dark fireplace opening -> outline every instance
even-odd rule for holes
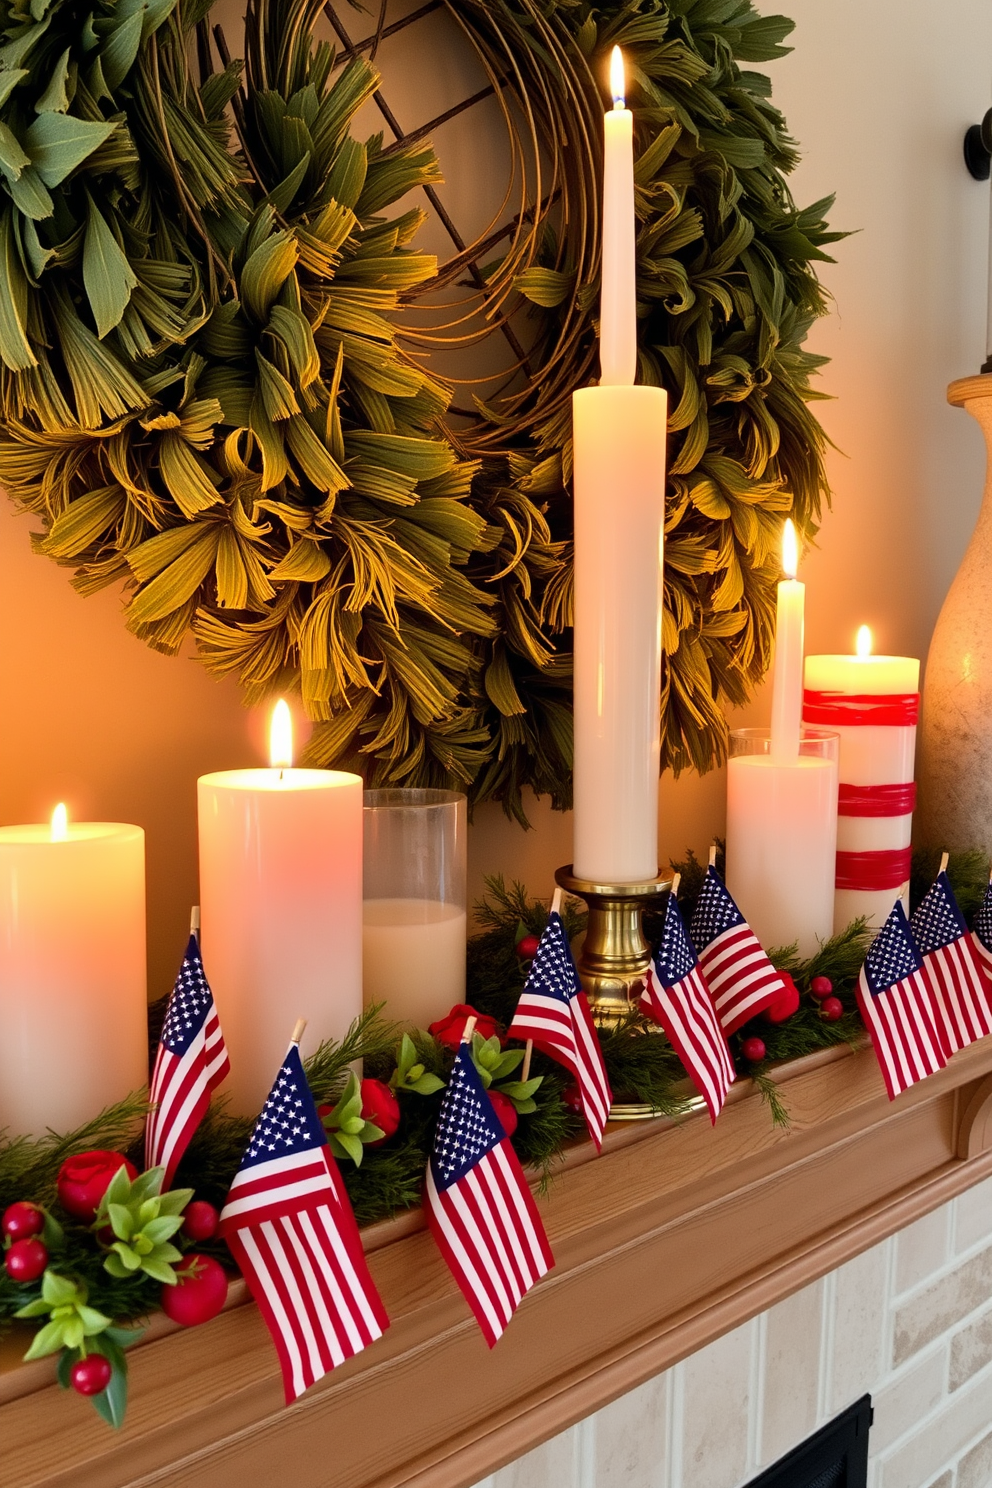
[[[866,1395],[751,1482],[747,1488],[865,1488],[867,1478],[869,1429],[873,1418],[870,1395]]]

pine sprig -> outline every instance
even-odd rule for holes
[[[147,1098],[142,1092],[135,1093],[104,1109],[100,1114],[68,1134],[49,1133],[37,1141],[21,1136],[8,1137],[0,1131],[0,1212],[17,1199],[29,1194],[35,1202],[46,1206],[54,1200],[57,1174],[65,1159],[74,1153],[94,1149],[128,1152],[142,1133],[144,1118],[148,1110]]]

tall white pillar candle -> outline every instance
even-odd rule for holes
[[[614,108],[605,118],[603,275],[601,302],[601,386],[578,390],[573,396],[574,462],[574,872],[580,877],[600,883],[634,883],[654,879],[658,873],[657,818],[660,753],[660,679],[667,394],[660,387],[632,386],[637,364],[634,233],[632,118],[624,106],[623,62],[615,47],[610,69]]]
[[[11,1135],[42,1136],[47,1129],[69,1132],[98,1114],[103,1108],[146,1086],[148,1070],[145,923],[144,832],[137,826],[114,823],[66,823],[63,814],[52,824],[0,827],[0,1125]]]
[[[870,631],[862,626],[858,636],[858,655],[815,655],[806,659],[804,717],[810,723],[835,730],[840,736],[840,785],[834,925],[838,933],[856,917],[867,916],[870,924],[881,927],[910,871],[912,816],[915,799],[914,769],[920,662],[915,658],[872,656]]]
[[[611,88],[614,108],[604,116],[604,167],[602,272],[600,339],[601,384],[628,386],[634,383],[637,367],[636,294],[636,223],[634,205],[633,143],[633,115],[625,105],[624,63],[619,47],[614,47],[611,59]]]
[[[795,528],[791,520],[786,518],[783,531],[783,569],[786,576],[778,585],[776,630],[774,655],[771,736],[771,753],[779,762],[798,758],[802,712],[805,585],[796,579],[798,556]]]
[[[231,1073],[225,1087],[234,1112],[253,1115],[261,1108],[296,1018],[305,1018],[314,1043],[329,1038],[340,1039],[362,1010],[362,778],[336,771],[294,769],[285,764],[273,768],[224,772],[202,776],[198,783],[201,931],[204,964],[216,1001],[231,1060]],[[273,758],[289,759],[285,746]]]
[[[667,394],[660,388],[639,386],[585,388],[573,394],[574,454],[574,871],[579,877],[602,883],[636,883],[654,879],[658,872],[658,821],[662,584]]]

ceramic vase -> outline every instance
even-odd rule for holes
[[[992,373],[959,379],[948,387],[948,402],[967,411],[979,422],[986,440],[987,464],[983,503],[972,538],[944,602],[933,635],[926,666],[919,743],[919,800],[914,835],[919,845],[952,851],[978,847],[992,854]]]

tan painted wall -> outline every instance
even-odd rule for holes
[[[795,55],[771,67],[777,96],[805,153],[795,192],[803,202],[836,190],[835,223],[861,231],[838,249],[838,263],[823,274],[836,299],[836,313],[815,332],[814,346],[834,359],[822,383],[837,401],[823,405],[823,420],[839,451],[830,458],[835,502],[818,550],[806,560],[810,650],[845,649],[862,620],[874,625],[880,648],[921,655],[976,515],[982,472],[981,436],[968,418],[943,403],[948,380],[978,370],[984,354],[988,191],[968,178],[961,161],[961,137],[992,99],[992,9],[985,0],[948,0],[938,9],[908,0],[791,0],[798,22]],[[255,762],[261,750],[261,721],[244,712],[233,688],[212,682],[191,659],[162,659],[125,633],[113,593],[82,601],[69,587],[66,574],[29,552],[29,522],[4,507],[0,519],[0,822],[39,820],[63,797],[77,816],[137,821],[148,833],[151,990],[156,995],[169,986],[195,887],[195,778],[201,771]],[[552,868],[570,858],[569,820],[540,809],[527,835],[489,807],[478,813],[470,847],[473,893],[487,870],[524,878],[536,891],[547,891]],[[722,824],[722,780],[664,782],[661,838],[665,854],[691,844],[700,851]],[[760,697],[749,712],[758,720],[766,708]]]

